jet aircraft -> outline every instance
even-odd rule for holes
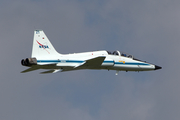
[[[104,50],[98,51],[87,52],[68,54],[61,54],[57,52],[45,34],[42,30],[35,30],[34,33],[32,52],[31,58],[22,59],[20,63],[24,66],[30,67],[20,73],[24,73],[40,69],[45,69],[48,71],[42,72],[41,73],[41,74],[52,73],[62,72],[75,70],[88,69],[93,69],[98,70],[102,69],[109,70],[115,70],[117,76],[119,71],[148,71],[161,69],[161,67],[141,60],[134,58],[133,55],[128,54],[118,51],[114,51],[112,52]]]

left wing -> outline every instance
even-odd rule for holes
[[[101,57],[97,57],[90,59],[86,60],[82,63],[78,65],[73,68],[63,68],[61,72],[74,70],[81,69],[85,69],[89,67],[97,67],[101,66],[101,65],[105,59],[107,57],[103,56],[99,56]]]
[[[101,56],[99,57],[93,58],[85,61],[85,63],[78,67],[86,67],[93,66],[91,67],[101,66],[101,65],[106,57],[105,56]]]

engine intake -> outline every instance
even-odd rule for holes
[[[22,65],[25,66],[37,65],[37,59],[35,58],[25,58],[27,59],[22,59],[21,62]]]

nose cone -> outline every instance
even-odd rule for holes
[[[155,70],[162,69],[162,67],[155,65]]]

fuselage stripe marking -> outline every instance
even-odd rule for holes
[[[38,63],[82,63],[85,61],[68,60],[37,60]],[[102,62],[105,63],[113,63],[117,65],[149,65],[151,64],[143,63],[139,63],[125,62],[126,63],[121,62],[107,61]]]

